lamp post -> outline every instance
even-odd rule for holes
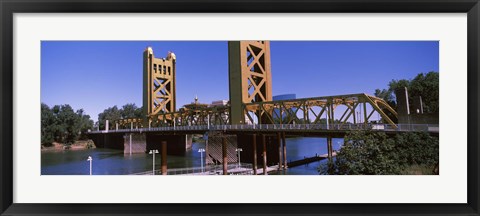
[[[197,151],[200,152],[201,156],[201,168],[202,174],[204,172],[203,163],[203,152],[205,152],[205,149],[201,148]]]
[[[90,165],[90,170],[89,174],[92,175],[92,162],[93,160],[91,156],[88,156],[87,162],[88,160]]]
[[[238,168],[240,168],[241,164],[240,159],[240,155],[243,150],[242,148],[237,148],[236,151],[238,155]]]
[[[158,154],[159,152],[159,151],[155,149],[156,150],[151,150],[150,149],[149,154],[153,154],[153,162],[152,166],[153,166],[152,170],[152,174],[155,175],[155,154]]]

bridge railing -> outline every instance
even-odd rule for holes
[[[167,174],[168,175],[223,175],[223,165],[207,165],[202,169],[201,167],[183,168],[168,169]],[[228,174],[233,175],[252,175],[253,173],[252,164],[247,164],[241,163],[243,164],[228,164],[227,166],[227,170]]]
[[[207,165],[204,167],[197,167],[179,168],[167,169],[167,175],[223,175],[223,165],[215,165]],[[241,163],[241,164],[236,163],[234,164],[227,164],[227,170],[228,174],[233,175],[253,175],[253,171],[252,164]],[[153,171],[147,171],[143,172],[131,174],[134,175],[153,175]],[[155,175],[161,175],[161,169],[155,171]]]
[[[243,130],[247,131],[256,130],[263,130],[268,131],[283,130],[300,131],[298,130],[318,131],[322,131],[326,130],[331,131],[341,131],[364,130],[393,131],[416,131],[435,132],[439,132],[439,124],[397,124],[397,129],[388,124],[368,124],[360,123],[358,124],[346,124],[342,125],[336,124],[331,125],[327,124],[250,124],[228,125],[199,125],[189,126],[157,127],[133,129],[122,129],[106,131],[93,131],[89,133],[107,133],[111,132],[128,133],[132,133],[171,131],[212,131]]]

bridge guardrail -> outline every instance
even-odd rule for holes
[[[221,125],[204,125],[184,126],[156,127],[132,129],[122,129],[105,131],[92,131],[89,133],[99,133],[120,132],[126,133],[137,132],[168,131],[208,131],[217,130],[215,131],[224,130],[222,131],[231,130],[316,130],[320,131],[324,130],[335,131],[368,130],[389,131],[416,131],[435,132],[439,132],[439,124],[397,124],[397,129],[388,124],[365,124],[361,123],[359,124],[348,124],[340,125],[336,124],[332,125],[324,124],[259,124]]]
[[[168,175],[223,175],[223,165],[207,165],[204,167],[176,168],[166,170]],[[228,174],[233,175],[253,175],[253,169],[252,164],[248,164],[242,163],[240,165],[236,163],[234,164],[228,164],[227,166]],[[143,172],[131,174],[134,175],[153,175],[152,171],[147,171]],[[161,175],[161,169],[155,171],[155,175]]]

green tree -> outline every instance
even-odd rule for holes
[[[75,126],[75,130],[78,131],[79,135],[77,138],[78,139],[83,140],[88,139],[87,133],[88,131],[93,129],[93,120],[91,120],[89,115],[84,114],[84,110],[82,109],[76,110],[77,118]]]
[[[74,142],[79,139],[86,139],[86,133],[88,130],[93,128],[93,121],[91,120],[89,115],[85,115],[83,109],[78,110],[74,111],[71,106],[67,104],[63,105],[55,105],[50,109],[47,105],[42,103],[41,106],[41,130],[42,144],[49,145],[53,142],[58,142],[66,144],[70,144]]]
[[[344,145],[336,157],[335,164],[336,174],[360,175],[358,174],[367,175],[376,175],[399,174],[402,168],[397,164],[398,159],[398,155],[394,154],[395,148],[395,143],[393,139],[389,139],[385,133],[381,133],[369,131],[366,132],[362,131],[356,131],[348,134],[345,138]]]
[[[430,136],[427,132],[418,132],[416,133],[406,133],[395,136],[396,152],[399,157],[399,163],[406,166],[415,165],[422,165],[433,166],[439,162],[439,145],[438,138]]]
[[[425,132],[414,132],[397,134],[393,137],[388,137],[384,132],[368,131],[354,131],[347,134],[344,140],[344,145],[341,150],[337,153],[336,160],[331,166],[330,174],[367,175],[387,175],[400,174],[409,167],[416,165],[431,167],[439,163],[439,148],[438,137],[434,137]]]
[[[66,130],[65,126],[61,119],[60,118],[62,110],[60,105],[56,105],[52,107],[52,111],[54,116],[54,122],[52,125],[52,133],[56,142],[63,142],[65,138]]]
[[[54,140],[53,128],[52,127],[55,121],[55,117],[54,117],[53,112],[46,104],[42,103],[41,106],[41,144],[49,146],[50,145],[51,145]]]
[[[388,84],[389,88],[381,90],[376,88],[375,92],[375,96],[379,97],[383,99],[389,103],[392,107],[396,108],[394,93],[395,89],[402,87],[406,87],[409,93],[409,100],[412,101],[415,96],[421,96],[424,104],[424,113],[438,113],[439,109],[439,73],[434,71],[426,73],[421,73],[416,76],[411,80],[402,79],[400,80],[393,80]]]
[[[424,111],[427,113],[439,113],[439,74],[435,72],[430,72],[425,74],[422,73],[417,75],[414,79],[410,81],[409,91],[409,95],[416,96],[421,96],[424,103]]]
[[[108,108],[98,115],[98,122],[94,124],[99,126],[101,130],[105,129],[106,120],[109,120],[109,126],[110,128],[114,127],[114,122],[121,119],[136,118],[143,118],[143,112],[142,108],[137,107],[134,103],[129,103],[124,105],[123,105],[121,109],[119,109],[116,105]]]
[[[134,103],[127,103],[129,104],[125,104],[120,111],[121,111],[121,117],[125,119],[130,118],[142,118],[142,108],[137,107]]]
[[[76,112],[73,109],[70,105],[66,104],[66,105],[59,105],[59,111],[57,115],[57,119],[59,124],[62,128],[61,133],[59,133],[59,137],[62,137],[58,141],[63,142],[61,143],[71,144],[79,138],[83,124],[81,122],[83,118],[78,114],[83,115],[83,109]]]
[[[109,127],[112,127],[113,122],[121,119],[122,117],[122,112],[117,106],[113,106],[106,109],[101,113],[98,114],[98,122],[100,129],[105,129],[106,120],[109,120]]]
[[[395,89],[403,87],[406,87],[409,91],[410,85],[410,81],[405,79],[400,79],[402,80],[392,80],[389,84],[389,91],[393,93],[394,93]]]

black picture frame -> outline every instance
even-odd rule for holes
[[[479,83],[479,36],[480,5],[478,0],[348,0],[231,0],[227,1],[215,0],[94,0],[87,1],[71,0],[0,0],[1,16],[1,46],[0,101],[0,141],[0,211],[1,215],[192,215],[324,215],[369,215],[373,214],[424,215],[479,215],[479,156],[478,139],[479,129],[478,125]],[[276,13],[281,12],[312,13],[333,12],[362,13],[366,12],[373,13],[468,13],[468,157],[468,202],[464,204],[23,204],[13,203],[13,129],[13,77],[13,13],[81,13],[85,12],[93,13],[133,13],[137,12],[148,13],[168,13],[177,12],[182,13],[223,12],[232,13],[259,12]]]

